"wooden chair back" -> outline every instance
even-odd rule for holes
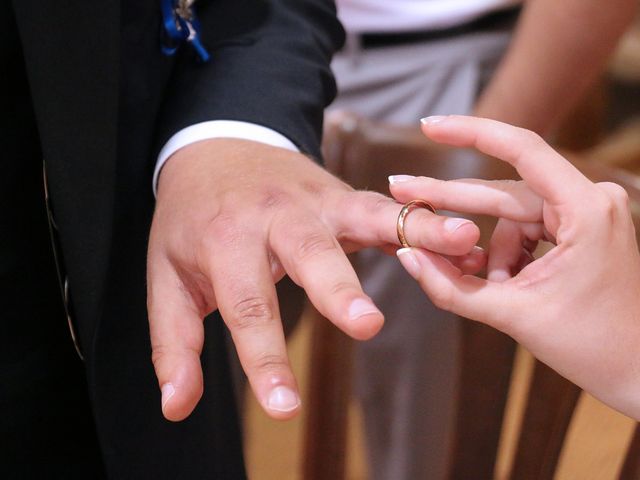
[[[327,168],[356,188],[388,193],[387,175],[396,174],[415,174],[447,179],[464,177],[493,178],[515,178],[515,172],[507,165],[494,159],[462,158],[451,160],[451,152],[427,141],[418,128],[389,126],[361,119],[348,114],[331,117],[326,128],[324,145]],[[466,480],[472,478],[493,479],[505,407],[509,390],[516,346],[511,338],[473,321],[464,320],[459,376],[458,409],[448,478]],[[308,414],[305,436],[303,478],[307,480],[338,480],[345,477],[346,430],[351,378],[351,341],[316,312],[310,367],[310,384],[306,405]],[[527,399],[510,479],[553,479],[568,427],[580,394],[580,389],[540,362],[536,362]],[[640,185],[634,176],[592,163],[576,161],[588,176],[596,181],[614,181],[626,187],[630,194],[638,232],[640,228]],[[628,458],[620,478],[640,480],[640,433],[631,444]],[[493,220],[477,217],[477,222],[483,231],[489,231]]]

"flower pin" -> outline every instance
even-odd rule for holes
[[[195,0],[161,0],[161,6],[164,36],[165,38],[161,48],[163,53],[170,56],[176,53],[181,44],[188,43],[194,50],[202,62],[206,62],[210,59],[210,55],[202,44],[200,36],[200,24],[193,9],[193,4]]]

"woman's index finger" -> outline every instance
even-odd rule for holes
[[[582,201],[582,193],[592,184],[581,172],[548,145],[541,137],[530,131],[493,120],[473,117],[452,115],[443,117],[428,117],[422,121],[424,134],[435,142],[461,147],[473,147],[486,154],[504,161],[513,166],[533,191],[552,204],[568,204]]]

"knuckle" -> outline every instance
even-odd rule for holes
[[[151,359],[155,368],[159,368],[161,364],[174,361],[174,362],[181,358],[192,355],[199,356],[201,352],[201,349],[195,346],[164,344],[152,346]]]
[[[326,253],[336,251],[338,247],[335,240],[328,235],[320,232],[316,232],[305,236],[304,238],[299,241],[295,250],[297,258],[301,261],[307,260]]]
[[[269,301],[263,297],[249,297],[237,302],[233,307],[229,327],[232,329],[237,329],[241,330],[257,328],[271,324],[275,318],[275,314],[274,309]]]
[[[537,133],[527,129],[523,128],[519,128],[518,133],[522,140],[526,142],[528,146],[533,147],[538,147],[546,144],[543,138]]]
[[[351,192],[343,196],[343,200],[340,206],[341,210],[339,211],[355,211],[355,214],[361,216],[365,216],[373,212],[377,212],[389,206],[390,201],[394,203],[390,198],[380,193],[372,191],[360,190],[361,191]]]
[[[606,192],[599,195],[593,206],[591,207],[594,212],[596,220],[608,224],[612,224],[615,220],[617,213],[618,207],[615,199]]]
[[[311,181],[303,181],[300,185],[301,189],[308,193],[315,198],[322,197],[327,189],[325,184],[324,186],[321,182]],[[351,187],[343,183],[343,184],[348,190],[346,191],[352,191]]]
[[[329,292],[331,296],[341,294],[345,292],[349,292],[354,290],[354,285],[351,283],[347,281],[341,281],[332,285]]]
[[[221,246],[228,247],[235,245],[242,236],[242,229],[239,219],[234,215],[227,213],[220,213],[209,222],[202,238],[202,242],[201,247],[208,251],[212,251],[213,248]]]
[[[362,192],[362,195],[366,197],[365,200],[365,206],[376,210],[381,209],[389,205],[392,200],[387,196],[377,192]]]
[[[261,198],[259,202],[259,206],[266,210],[273,210],[285,207],[291,203],[291,195],[283,189],[275,188],[269,188],[263,192]]]
[[[166,346],[162,345],[155,345],[157,346],[153,346],[152,350],[151,357],[152,362],[155,367],[158,367],[158,363],[164,358],[165,358],[167,353],[167,349]]]
[[[251,360],[251,368],[262,373],[277,373],[288,368],[288,362],[284,356],[276,354],[262,354]]]
[[[525,154],[525,152],[528,154],[542,150],[547,148],[547,144],[541,136],[534,132],[523,128],[517,128],[514,134],[514,138],[504,140],[508,142],[508,150],[510,150],[510,156],[516,166]]]
[[[605,190],[605,191],[619,208],[624,209],[628,209],[630,200],[628,192],[620,185],[612,182],[603,182],[598,185]]]
[[[505,179],[503,180],[492,180],[490,185],[493,185],[498,189],[505,193],[509,194],[513,194],[518,193],[523,183],[524,182],[516,180],[510,179]]]

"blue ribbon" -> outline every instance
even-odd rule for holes
[[[200,24],[195,15],[192,8],[188,9],[188,17],[180,13],[179,0],[161,0],[161,8],[164,30],[169,41],[167,44],[163,43],[161,47],[162,53],[169,56],[174,55],[177,51],[180,45],[185,42],[189,43],[195,51],[201,61],[206,62],[210,60],[210,55],[202,44],[200,37]]]

